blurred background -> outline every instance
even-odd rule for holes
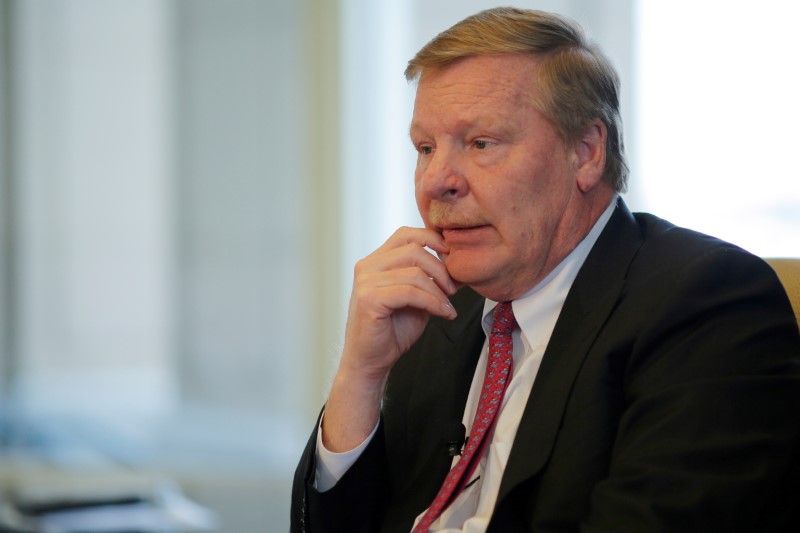
[[[420,224],[413,202],[414,153],[407,135],[414,90],[401,75],[410,56],[436,33],[495,2],[463,0],[0,0],[0,503],[171,487],[195,502],[198,528],[235,533],[287,531],[291,475],[325,396],[338,356],[354,261],[373,250],[400,225]],[[800,71],[795,67],[800,40],[794,27],[800,8],[782,1],[640,0],[514,1],[515,6],[557,11],[581,22],[604,49],[621,74],[623,116],[631,170],[629,206],[729,240],[763,256],[800,256],[800,166],[793,160],[800,142]]]

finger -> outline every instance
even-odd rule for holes
[[[419,289],[430,293],[441,300],[443,304],[449,303],[448,296],[443,288],[421,268],[414,266],[383,272],[376,272],[364,274],[363,278],[360,281],[363,287],[369,287],[376,288],[407,285],[412,285]]]
[[[412,267],[417,267],[424,271],[428,278],[432,279],[442,290],[451,295],[455,293],[458,287],[457,283],[451,277],[444,263],[438,258],[426,250],[418,243],[410,243],[397,248],[390,248],[383,251],[377,251],[358,262],[355,271],[356,277],[371,272],[380,272]]]
[[[405,284],[403,285],[392,285],[373,288],[369,293],[370,300],[384,308],[386,317],[390,316],[393,312],[408,308],[412,308],[424,311],[430,314],[444,318],[453,319],[458,315],[449,300],[440,298],[429,291],[420,288],[413,284]]]
[[[408,244],[416,244],[425,248],[429,248],[437,253],[445,253],[450,250],[441,234],[433,230],[426,228],[400,227],[379,249],[390,249],[404,246]]]

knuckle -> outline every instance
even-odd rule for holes
[[[369,291],[363,286],[359,284],[355,284],[353,288],[352,294],[352,298],[357,301],[361,301],[369,299]]]
[[[415,255],[419,250],[423,250],[424,246],[419,243],[410,241],[403,245],[404,251],[410,255]],[[416,259],[413,259],[414,263],[416,264]]]
[[[408,300],[409,299],[413,297],[415,293],[415,290],[413,286],[409,285],[403,285],[401,288],[401,293],[404,299]]]
[[[369,266],[368,258],[363,258],[355,263],[354,270],[354,276],[356,279],[361,277],[368,273],[370,269]]]
[[[390,240],[394,239],[401,240],[407,240],[409,234],[412,230],[412,228],[405,226],[400,226],[391,236]]]

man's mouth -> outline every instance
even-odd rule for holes
[[[468,241],[469,240],[476,237],[479,232],[489,226],[485,224],[480,224],[482,225],[447,226],[440,228],[440,232],[448,244],[455,244]]]
[[[469,230],[478,228],[486,226],[485,224],[477,224],[473,225],[462,225],[444,226],[439,228],[440,233],[449,232],[453,232]]]

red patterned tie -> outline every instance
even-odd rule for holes
[[[498,304],[494,309],[492,326],[489,343],[489,352],[482,390],[469,438],[460,459],[448,474],[437,496],[413,531],[413,533],[426,533],[431,525],[456,498],[470,479],[480,461],[488,441],[497,413],[501,406],[506,387],[511,378],[513,362],[513,346],[512,333],[517,325],[510,302]]]

